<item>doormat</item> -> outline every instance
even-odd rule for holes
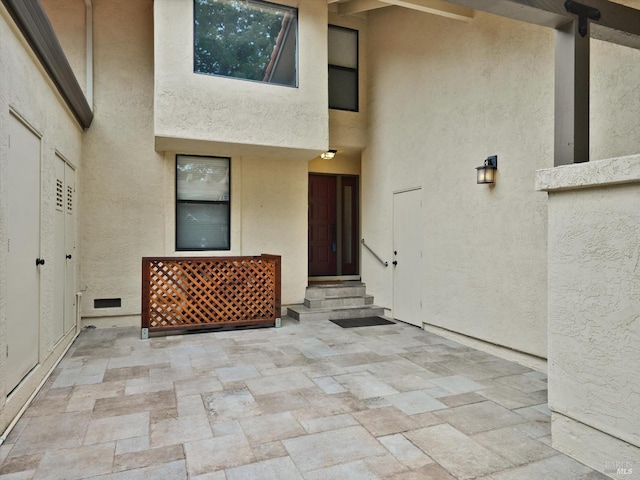
[[[345,319],[330,319],[330,321],[343,328],[349,328],[371,326],[377,326],[382,325],[395,324],[396,323],[378,316],[372,316],[370,317],[357,318]]]

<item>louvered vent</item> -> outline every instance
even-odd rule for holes
[[[64,203],[63,194],[63,181],[57,178],[56,183],[56,209],[60,211],[63,211],[63,201]]]
[[[73,211],[73,189],[71,186],[67,186],[67,213],[72,215]]]

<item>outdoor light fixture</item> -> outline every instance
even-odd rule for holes
[[[497,155],[493,155],[486,158],[482,166],[476,167],[477,173],[477,184],[491,184],[495,183],[495,175],[497,168]]]
[[[320,155],[322,159],[326,160],[330,160],[334,158],[337,152],[337,150],[328,150]]]

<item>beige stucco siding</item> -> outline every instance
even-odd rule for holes
[[[296,159],[283,159],[231,156],[231,185],[230,206],[231,250],[205,252],[175,251],[175,152],[165,152],[164,212],[165,254],[180,256],[209,255],[216,256],[251,256],[265,253],[282,256],[282,301],[284,305],[303,302],[307,279],[307,163]],[[217,151],[204,151],[213,156]]]
[[[184,140],[203,142],[226,151],[228,155],[252,155],[295,158],[305,161],[328,148],[327,75],[327,15],[326,2],[322,0],[295,2],[284,0],[279,3],[298,7],[298,88],[193,73],[193,7],[185,8],[184,0],[156,0],[154,4],[155,20],[155,94],[154,117],[157,150],[184,150]]]
[[[549,193],[549,406],[552,412],[552,433],[554,446],[595,468],[616,472],[615,462],[630,462],[635,467],[640,460],[640,410],[637,405],[640,394],[640,274],[638,270],[640,258],[640,154],[544,170],[538,173],[536,187]]]
[[[422,257],[415,262],[422,275],[422,320],[426,323],[546,358],[546,197],[532,189],[535,170],[553,164],[553,31],[478,13],[470,24],[400,9],[385,9],[371,14],[369,30],[377,33],[370,37],[369,76],[371,104],[370,142],[363,158],[363,237],[388,261],[393,251],[393,192],[422,186]],[[364,251],[363,256],[363,277],[377,302],[393,310],[393,269],[385,269]],[[498,177],[495,187],[476,185],[475,168],[489,155],[498,154]]]
[[[640,50],[592,39],[590,89],[591,93],[590,112],[590,156],[592,161],[636,154],[640,151],[640,74]],[[634,8],[640,8],[640,2],[636,2]]]
[[[554,110],[554,31],[480,13],[468,24],[401,9],[391,8],[372,12],[368,29],[376,32],[369,40],[370,141],[363,158],[363,236],[389,259],[392,251],[392,192],[407,188],[423,186],[423,296],[423,319],[425,323],[546,358],[547,308],[547,199],[533,188],[536,169],[553,166]],[[591,158],[598,159],[640,151],[640,98],[635,87],[640,76],[637,50],[592,40],[591,119]],[[393,274],[364,253],[363,273],[369,289],[384,306],[393,309]],[[497,182],[493,188],[475,184],[475,167],[491,154],[498,154]]]
[[[117,0],[106,2],[94,2],[94,63],[95,75],[94,92],[95,114],[94,123],[84,136],[84,151],[87,168],[83,172],[81,194],[84,207],[81,216],[83,252],[81,286],[84,291],[82,307],[83,316],[118,315],[140,314],[140,273],[142,256],[164,254],[164,179],[163,156],[154,151],[153,134],[153,2],[149,0],[137,1]],[[93,310],[94,298],[122,298],[122,309]]]
[[[40,269],[40,292],[34,292],[33,301],[40,304],[38,364],[7,400],[5,354],[7,346],[6,328],[7,324],[7,284],[12,281],[7,270],[8,260],[7,248],[0,248],[0,351],[3,359],[0,363],[0,433],[4,430],[41,381],[75,335],[75,328],[60,340],[54,333],[55,312],[54,305],[55,284],[61,280],[54,277],[55,227],[56,165],[58,155],[65,158],[78,172],[82,170],[82,131],[53,84],[3,6],[0,6],[0,245],[6,246],[8,238],[7,224],[8,192],[7,180],[9,149],[8,125],[12,114],[40,138],[40,256],[48,261]],[[81,209],[81,203],[74,206]]]
[[[255,255],[263,253],[283,255],[282,302],[286,303],[302,302],[306,282],[306,247],[307,157],[241,156],[225,145],[212,142],[198,142],[187,139],[178,144],[179,150],[156,152],[154,141],[154,69],[153,1],[131,2],[123,0],[114,2],[94,2],[95,70],[95,121],[85,136],[84,149],[88,167],[83,178],[82,194],[85,207],[82,217],[83,266],[82,277],[84,322],[100,325],[139,323],[141,257],[146,256],[201,255]],[[231,248],[227,251],[203,252],[175,252],[175,160],[176,154],[193,154],[231,157]],[[94,299],[121,298],[122,308],[94,309]],[[209,93],[214,99],[224,100],[221,92]]]
[[[282,255],[282,304],[302,303],[307,283],[307,210],[308,196],[307,163],[297,160],[266,160],[254,157],[243,158],[242,167],[241,223],[242,235],[241,246],[243,255],[253,255],[263,253]]]
[[[53,27],[67,59],[81,88],[86,96],[87,92],[86,34],[86,8],[84,0],[40,0]]]

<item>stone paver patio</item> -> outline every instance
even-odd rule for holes
[[[0,449],[0,478],[10,480],[110,479],[277,480],[379,479],[588,480],[607,478],[550,447],[550,426],[545,375],[404,324],[343,329],[330,322],[297,323],[285,317],[281,329],[265,329],[169,336],[140,340],[138,328],[84,330]]]

